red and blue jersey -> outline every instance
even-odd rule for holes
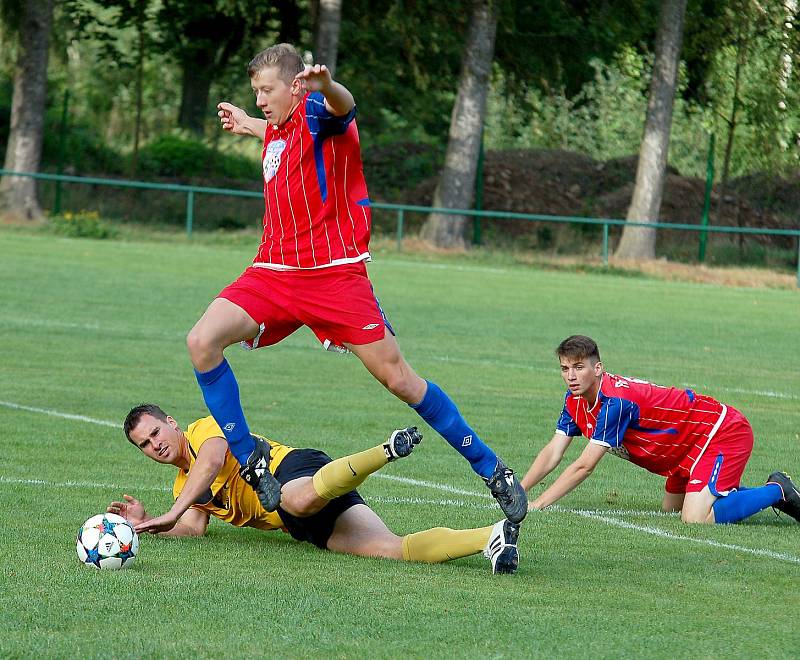
[[[371,218],[367,188],[364,177],[354,107],[346,116],[336,117],[326,110],[323,96],[319,91],[307,94],[287,120],[281,126],[267,125],[262,155],[265,206],[263,239],[252,265],[280,270],[320,268],[367,260]]]
[[[655,385],[646,381],[603,373],[596,402],[567,392],[563,409],[557,425],[557,432],[571,437],[581,435],[589,438],[590,442],[609,447],[611,452],[655,473],[668,476],[680,471],[688,474],[693,466],[700,458],[725,417],[726,407],[713,398],[697,394],[693,391]]]

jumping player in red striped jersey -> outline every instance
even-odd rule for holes
[[[565,469],[554,482],[529,505],[533,509],[542,509],[554,503],[586,479],[605,455],[611,453],[666,478],[663,506],[664,511],[680,511],[683,522],[730,523],[739,521],[771,506],[800,521],[800,493],[786,473],[773,471],[765,485],[755,488],[742,488],[740,480],[753,448],[753,432],[747,419],[736,409],[693,391],[661,386],[642,380],[614,375],[604,370],[596,343],[588,336],[572,336],[562,341],[557,350],[562,376],[568,388],[554,437],[539,453],[522,481],[523,487],[528,491],[557,467],[574,436],[582,435],[590,439],[579,458]]]
[[[235,282],[223,289],[188,335],[187,343],[198,381],[211,414],[222,429],[246,481],[253,486],[267,511],[277,508],[281,489],[267,469],[270,447],[251,435],[240,402],[238,384],[222,351],[238,341],[253,349],[275,344],[306,324],[327,350],[354,353],[378,381],[415,411],[470,463],[474,471],[483,478],[509,520],[517,524],[527,515],[527,497],[515,475],[476,434],[441,387],[418,376],[401,355],[393,330],[378,304],[364,264],[369,260],[370,208],[361,160],[354,98],[344,86],[333,80],[325,65],[305,67],[295,48],[282,43],[260,52],[247,66],[251,84],[264,119],[252,117],[227,102],[218,105],[223,130],[261,139],[265,205],[263,239],[253,263]]]

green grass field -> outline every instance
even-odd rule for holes
[[[795,657],[800,641],[800,525],[769,510],[738,526],[685,526],[673,515],[658,514],[663,480],[614,457],[605,458],[593,476],[553,510],[530,515],[522,530],[520,571],[514,576],[492,576],[482,555],[434,566],[340,556],[294,542],[288,535],[235,528],[213,521],[205,539],[143,538],[137,563],[130,571],[98,572],[79,565],[73,538],[80,523],[125,492],[140,497],[154,514],[169,507],[173,468],[148,462],[114,428],[133,404],[158,401],[184,425],[207,413],[193,376],[183,337],[216,293],[247,265],[256,247],[214,246],[211,241],[160,243],[72,240],[0,230],[0,447],[0,622],[0,656],[164,657],[223,656],[324,657]],[[744,483],[759,485],[774,468],[800,474],[800,364],[797,358],[800,298],[797,291],[738,289],[599,274],[544,271],[497,261],[381,253],[369,268],[379,297],[415,370],[446,387],[477,431],[520,473],[552,434],[564,393],[552,349],[568,334],[586,333],[598,340],[608,370],[668,384],[694,387],[746,412],[758,438]],[[392,428],[416,423],[416,416],[375,383],[355,358],[325,353],[305,328],[278,346],[251,353],[229,348],[252,429],[295,446],[314,446],[337,456],[377,444]],[[359,489],[394,531],[403,534],[433,526],[468,527],[492,524],[501,515],[465,462],[430,430],[412,458],[389,466]],[[566,459],[580,451],[577,439]]]

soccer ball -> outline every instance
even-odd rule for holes
[[[139,540],[137,534],[130,523],[124,517],[111,513],[94,515],[84,522],[78,531],[76,548],[79,560],[85,565],[100,569],[114,569],[127,568],[133,563],[139,547]]]

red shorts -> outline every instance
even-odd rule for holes
[[[311,329],[327,350],[344,350],[344,343],[359,345],[372,343],[384,338],[386,328],[393,332],[374,294],[364,262],[323,269],[280,271],[254,267],[247,268],[238,279],[221,291],[218,296],[227,299],[242,308],[260,327],[256,336],[243,343],[250,349],[276,344],[304,325]]]
[[[665,489],[668,493],[678,494],[700,492],[709,482],[721,494],[725,494],[729,491],[739,487],[741,478],[752,451],[754,440],[752,428],[744,415],[734,408],[728,406],[725,418],[703,453],[687,474],[686,470],[680,470],[666,479]]]

